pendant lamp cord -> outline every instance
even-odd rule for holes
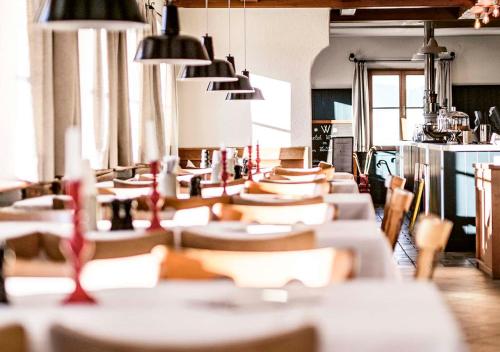
[[[230,56],[231,50],[231,0],[228,0],[228,53]]]
[[[206,14],[206,35],[208,36],[209,21],[208,16],[209,18],[208,9],[208,0],[205,0]]]
[[[247,68],[247,43],[246,22],[246,0],[243,0],[244,6],[244,13],[243,11],[244,19],[244,61],[245,71]]]

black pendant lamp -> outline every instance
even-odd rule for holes
[[[171,0],[163,7],[162,26],[162,34],[158,35],[149,36],[140,41],[134,61],[146,64],[160,64],[162,63],[180,65],[210,65],[211,61],[207,52],[200,40],[194,37],[180,34],[180,28],[178,10]]]
[[[232,101],[256,100],[265,100],[261,90],[253,86],[254,92],[248,93],[228,93],[225,100]],[[246,65],[246,0],[244,0],[244,45],[245,67]],[[245,68],[246,76],[249,77],[249,73]]]
[[[54,30],[67,31],[72,31],[85,28],[104,29],[115,31],[124,30],[134,28],[141,28],[147,25],[146,21],[141,14],[136,0],[45,0],[39,11],[36,23],[40,27]]]
[[[238,74],[236,75],[237,81],[231,82],[221,82],[211,81],[207,87],[207,91],[212,92],[249,93],[253,93],[254,90],[250,83],[249,76],[249,71],[244,70],[241,75]],[[228,0],[228,25],[229,47],[230,52],[231,26],[231,15],[230,17],[231,9],[230,0]],[[229,54],[226,58],[228,62],[230,62],[234,70],[235,68],[235,64],[234,57]]]
[[[236,75],[238,81],[232,82],[213,82],[215,81],[210,82],[208,86],[207,91],[214,92],[242,93],[253,93],[254,91],[249,79],[249,71],[244,70],[241,75],[239,74]],[[234,60],[233,56],[230,55],[226,57],[229,62],[235,67]]]
[[[211,36],[208,35],[208,0],[205,0],[206,18],[206,34],[203,38],[203,43],[211,61],[211,65],[201,66],[185,66],[177,79],[184,82],[192,82],[190,81],[199,82],[209,81],[228,82],[237,81],[233,66],[226,60],[216,59],[214,57],[213,41]]]
[[[262,93],[261,89],[254,87],[254,92],[252,93],[228,93],[226,97],[226,100],[231,101],[254,100],[265,100],[265,99]]]

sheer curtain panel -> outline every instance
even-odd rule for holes
[[[362,62],[355,63],[355,68],[353,82],[352,98],[353,110],[353,124],[354,146],[354,150],[360,152],[368,152],[368,151],[372,145],[371,122],[369,104],[368,79],[368,72],[366,63]]]

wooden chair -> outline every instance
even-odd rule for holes
[[[35,258],[40,255],[41,245],[41,237],[40,233],[33,233],[31,234],[9,238],[5,241],[7,248],[13,251],[16,257],[27,259],[31,259]]]
[[[162,210],[169,210],[167,209],[178,210],[191,209],[206,206],[211,208],[214,204],[219,203],[231,203],[232,201],[230,196],[222,196],[218,197],[212,197],[208,198],[198,197],[183,198],[169,197],[163,197],[162,202]],[[137,199],[137,205],[136,209],[139,211],[150,211],[150,197],[143,196]]]
[[[335,207],[326,203],[288,206],[272,205],[261,206],[229,204],[222,204],[218,203],[213,206],[212,210],[219,221],[241,221],[251,223],[253,222],[261,224],[294,224],[298,223],[311,224],[321,224],[335,219]]]
[[[173,236],[169,233],[164,232],[144,236],[139,238],[101,241],[89,241],[82,255],[83,268],[81,280],[87,288],[95,290],[128,287],[152,287],[158,282],[161,264],[164,260],[163,254],[154,249],[173,245]],[[7,277],[20,277],[24,276],[35,277],[72,277],[73,269],[71,265],[63,260],[62,252],[68,244],[56,236],[49,237],[50,245],[47,249],[47,258],[25,259],[13,257],[7,259],[3,274]]]
[[[54,325],[50,331],[51,339],[54,352],[169,352],[287,352],[291,351],[296,352],[314,352],[318,350],[318,335],[316,329],[311,326],[305,326],[289,331],[258,338],[252,340],[244,339],[246,340],[217,344],[202,345],[195,343],[191,345],[167,344],[158,345],[133,343],[123,341],[119,338],[106,340],[100,337],[91,336],[60,325]]]
[[[296,184],[319,183],[328,183],[324,175],[311,175],[313,177],[308,177],[309,175],[303,176],[292,176],[288,178],[282,178],[278,175],[274,176],[271,176],[267,178],[264,178],[259,181],[260,183],[264,183],[287,184]],[[275,177],[279,176],[280,178]]]
[[[190,230],[185,230],[181,232],[181,247],[204,249],[231,251],[255,251],[266,252],[279,251],[302,250],[312,249],[316,248],[315,235],[313,231],[309,230],[292,232],[288,234],[266,235],[254,237],[249,236],[245,238],[223,238],[197,232]]]
[[[321,183],[317,183],[309,182],[311,183],[291,184],[263,183],[259,183],[251,181],[246,181],[244,192],[252,194],[277,194],[284,195],[307,196],[314,196],[325,195],[330,192],[330,183],[326,182]]]
[[[95,173],[96,178],[96,182],[100,182],[113,181],[116,177],[116,175],[113,169],[106,169],[102,170],[96,170]]]
[[[385,226],[385,223],[387,220],[388,213],[390,205],[392,194],[395,189],[404,189],[405,183],[406,183],[406,179],[398,176],[392,175],[391,175],[386,178],[385,182],[385,186],[387,190],[386,193],[386,199],[384,207],[384,215],[382,221],[382,228],[386,227]]]
[[[318,167],[305,169],[295,168],[288,168],[276,167],[272,169],[272,173],[276,175],[289,176],[298,176],[313,175],[317,175],[324,174],[328,180],[332,179],[335,172],[335,168],[333,167],[324,169],[326,168]]]
[[[136,181],[134,180],[132,181],[115,179],[113,181],[113,187],[116,188],[151,188],[152,186],[152,181]]]
[[[436,216],[431,215],[429,216],[420,216],[416,226],[416,230],[415,234],[417,249],[418,247],[417,266],[415,277],[418,280],[431,280],[436,266],[438,253],[444,250],[453,226],[453,222],[446,220],[442,220]]]
[[[260,146],[260,157],[261,161],[260,164],[261,168],[266,168],[279,166],[286,168],[305,168],[309,167],[309,147],[270,147]],[[253,158],[256,158],[256,150],[254,147],[253,154]],[[248,151],[245,147],[244,156],[247,156]]]
[[[323,203],[324,201],[322,196],[308,197],[299,197],[274,195],[248,194],[244,194],[237,196],[232,196],[232,204],[242,205],[265,206],[273,205],[274,206],[278,205],[283,206],[306,205]],[[271,198],[263,198],[269,196]],[[280,203],[276,203],[277,200]]]
[[[413,198],[413,193],[402,189],[395,189],[392,193],[390,204],[389,206],[387,218],[382,228],[392,248],[394,249],[397,242],[398,238],[406,212],[408,212],[412,202]]]
[[[353,252],[349,250],[336,250],[332,248],[327,248],[293,251],[277,251],[269,252],[253,251],[225,251],[187,248],[181,251],[168,250],[165,256],[160,275],[162,279],[202,279],[231,278],[237,286],[244,287],[264,288],[269,287],[282,287],[293,282],[299,282],[309,287],[323,287],[335,282],[342,282],[353,277],[355,272],[355,257]]]
[[[146,233],[143,235],[129,238],[113,239],[106,240],[102,239],[96,240],[89,240],[88,242],[93,248],[93,252],[89,260],[118,258],[123,257],[134,256],[149,253],[155,247],[159,245],[171,246],[174,242],[173,233],[169,231],[165,230],[151,233]],[[65,257],[61,251],[61,236],[45,233],[41,235],[42,247],[46,254],[49,260],[56,261],[64,261]]]
[[[13,324],[9,325],[5,325],[0,327],[0,350],[3,352],[27,352],[28,350],[25,331],[21,325],[17,324]]]

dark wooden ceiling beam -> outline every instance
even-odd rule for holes
[[[380,8],[395,7],[408,8],[429,7],[433,8],[440,7],[452,7],[469,8],[474,5],[474,0],[259,0],[257,1],[247,1],[246,5],[250,8],[323,8],[344,9],[355,8],[359,9],[364,8]],[[201,8],[205,7],[205,0],[173,0],[179,7],[196,8]],[[227,7],[227,0],[209,0],[209,7],[214,8],[222,8]],[[230,2],[232,7],[243,7],[243,2],[240,0],[234,0]]]
[[[350,22],[373,21],[398,21],[402,20],[411,21],[432,21],[455,20],[459,18],[461,13],[459,7],[444,7],[442,8],[426,8],[408,9],[404,8],[396,9],[358,9],[354,15],[350,16],[341,15],[340,10],[331,10],[330,15],[330,22]]]

